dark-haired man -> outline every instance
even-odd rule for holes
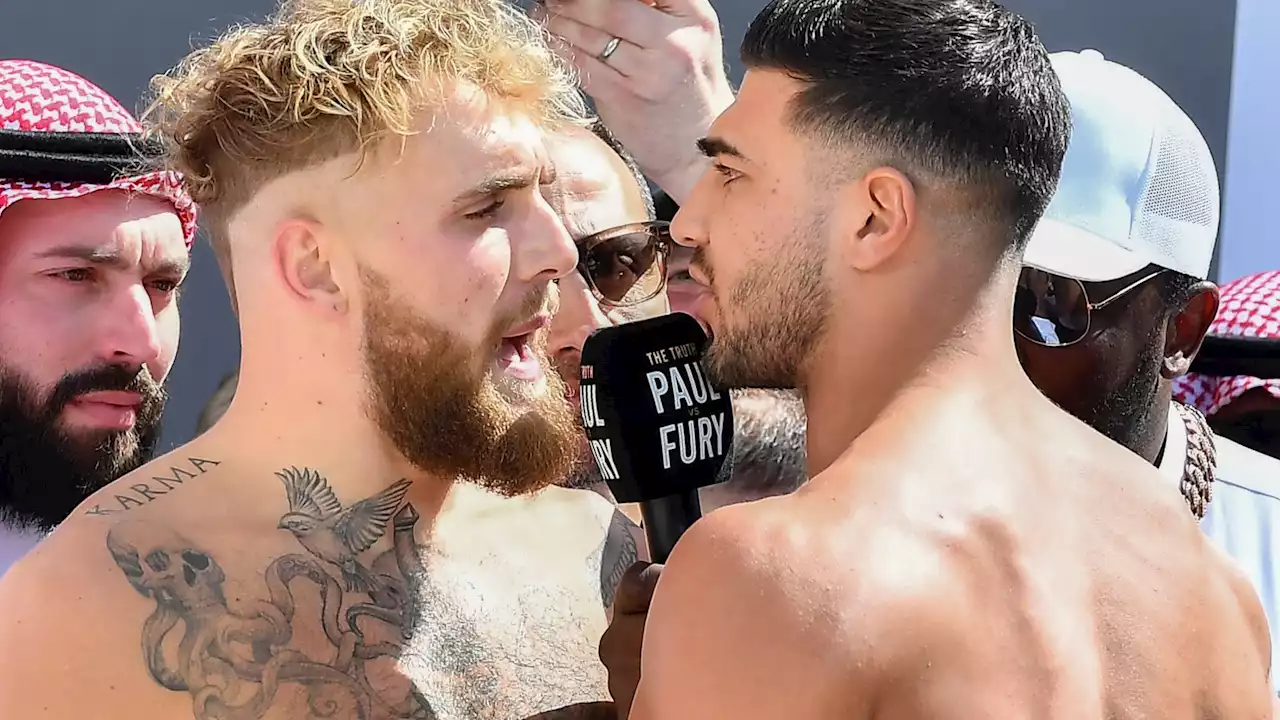
[[[557,167],[556,180],[549,186],[550,198],[576,242],[580,256],[578,272],[559,280],[560,307],[550,327],[549,344],[571,401],[576,404],[581,349],[589,335],[600,328],[661,315],[671,310],[696,315],[696,301],[706,290],[687,275],[691,249],[671,244],[667,225],[676,211],[666,194],[654,198],[636,161],[602,122],[595,121],[588,130],[568,131],[552,141],[549,154]],[[744,389],[734,391],[735,434],[732,476],[726,482],[705,488],[700,493],[704,513],[721,506],[788,493],[804,482],[804,407],[791,391]],[[593,490],[612,500],[612,495],[584,448],[583,462],[563,481],[566,486]],[[602,570],[607,573],[618,566],[609,558],[636,558],[635,548],[609,546]],[[630,522],[615,517],[616,523],[635,529],[640,519],[638,507],[622,506]],[[666,276],[616,271],[639,266]],[[606,592],[612,594],[611,582],[605,581]]]
[[[698,249],[691,274],[712,290],[703,312],[714,335],[707,368],[724,385],[801,388],[807,406],[810,483],[792,495],[715,511],[694,526],[676,548],[653,597],[632,717],[748,718],[1265,716],[1269,711],[1266,621],[1247,582],[1211,549],[1180,501],[1141,460],[1047,402],[1018,365],[1009,320],[1024,245],[1054,190],[1068,138],[1068,109],[1045,50],[1025,21],[986,1],[775,0],[753,21],[742,50],[748,73],[735,103],[715,121],[702,145],[714,165],[684,200],[673,234]]]
[[[726,481],[700,489],[700,501],[704,514],[722,506],[788,494],[801,486],[807,478],[805,463],[805,421],[803,404],[798,394],[791,390],[751,388],[731,389],[735,421],[735,434],[732,452],[732,474]],[[707,288],[693,280],[688,270],[693,249],[678,245],[672,251],[668,263],[668,297],[673,311],[687,313],[698,318],[701,299],[708,293]],[[654,201],[660,217],[673,218],[678,209],[672,198],[664,193]]]
[[[1092,51],[1056,53],[1052,61],[1072,106],[1073,132],[1058,190],[1029,244],[1013,310],[1017,349],[1027,373],[1048,398],[1157,467],[1169,488],[1179,488],[1207,535],[1239,564],[1253,584],[1272,622],[1271,655],[1278,649],[1280,582],[1273,566],[1271,537],[1280,521],[1280,462],[1215,434],[1198,409],[1172,401],[1173,381],[1186,373],[1219,309],[1219,291],[1208,279],[1219,221],[1219,187],[1211,152],[1192,120],[1159,88],[1139,74]]]
[[[60,68],[28,60],[0,60],[0,218],[0,446],[0,575],[93,492],[147,461],[158,438],[164,401],[163,384],[176,355],[179,332],[177,292],[189,264],[189,248],[196,227],[194,209],[175,174],[135,169],[141,126],[121,104],[87,80]]]

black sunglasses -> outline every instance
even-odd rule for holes
[[[667,259],[672,245],[668,222],[660,221],[649,221],[614,227],[588,236],[578,241],[579,260],[577,268],[599,302],[614,307],[625,307],[642,303],[657,296],[666,286]]]
[[[1024,266],[1020,274],[1015,296],[1013,325],[1016,332],[1029,341],[1047,347],[1065,347],[1081,341],[1088,335],[1091,325],[1092,312],[1103,309],[1165,271],[1161,269],[1147,272],[1109,296],[1096,302],[1090,301],[1084,283],[1078,279],[1061,276],[1030,266]]]

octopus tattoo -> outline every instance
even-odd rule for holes
[[[264,573],[268,600],[227,601],[226,574],[215,558],[172,529],[141,521],[118,524],[107,535],[107,548],[135,591],[156,603],[142,630],[142,653],[151,678],[169,691],[190,693],[195,720],[259,720],[269,711],[284,686],[293,685],[305,691],[311,717],[431,720],[437,718],[426,698],[412,689],[400,697],[386,697],[387,690],[369,681],[366,664],[381,657],[398,658],[415,618],[422,615],[414,600],[426,574],[414,536],[418,513],[404,499],[410,483],[401,481],[372,497],[343,508],[325,479],[314,471],[291,468],[276,474],[285,485],[289,508],[278,528],[291,532],[305,551],[276,558]],[[292,648],[296,591],[301,586],[319,594],[323,632],[332,648],[324,657],[310,656]],[[366,566],[360,559],[391,528],[393,549]]]

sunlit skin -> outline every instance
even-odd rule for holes
[[[75,198],[18,201],[0,216],[0,364],[6,372],[17,373],[45,393],[64,375],[106,365],[124,366],[135,372],[145,366],[154,380],[162,383],[172,367],[179,344],[178,289],[188,270],[189,258],[181,224],[171,204],[162,200],[115,191],[102,191]],[[73,436],[132,429],[140,398],[132,393],[96,392],[82,395],[66,406],[60,419],[64,429]]]
[[[288,176],[264,188],[257,201],[239,214],[231,229],[238,238],[236,284],[256,297],[240,299],[267,308],[267,312],[241,313],[245,333],[265,337],[278,334],[279,314],[269,308],[303,308],[315,293],[285,271],[286,282],[260,277],[240,282],[243,273],[262,275],[273,263],[259,265],[252,256],[274,243],[275,263],[324,263],[343,299],[359,309],[362,268],[376,272],[393,290],[394,299],[417,316],[451,332],[490,364],[489,377],[510,404],[546,392],[542,366],[530,360],[525,348],[543,341],[551,317],[551,280],[570,271],[577,254],[539,188],[555,179],[546,155],[545,132],[520,114],[506,114],[465,97],[460,98],[450,117],[458,122],[440,123],[400,145],[388,143],[351,178],[358,157],[350,156]],[[345,345],[344,355],[354,363],[360,335],[336,336],[351,329],[334,326],[328,341]],[[244,367],[239,397],[261,384],[274,385],[273,370],[260,378],[252,367]],[[492,343],[493,324],[510,317],[502,335],[520,341],[520,362],[512,357],[512,343]],[[281,212],[302,201],[308,213]],[[457,171],[439,172],[443,164]]]
[[[693,279],[689,272],[689,268],[693,253],[692,249],[682,246],[676,246],[668,258],[667,281],[667,294],[672,312],[681,312],[698,317],[698,306],[704,295],[709,293],[708,289]]]
[[[1018,365],[1010,322],[1020,258],[1008,248],[1012,219],[985,210],[987,185],[884,165],[872,142],[828,143],[792,123],[791,103],[805,84],[780,71],[749,69],[733,106],[718,117],[701,146],[714,164],[680,206],[672,236],[695,249],[690,276],[711,290],[696,306],[715,337],[704,364],[730,388],[793,382],[805,396],[809,482],[796,493],[717,509],[689,528],[668,560],[648,605],[632,718],[836,718],[1087,717],[1209,716],[1266,717],[1267,621],[1246,577],[1211,550],[1181,498],[1160,483],[1152,467],[1045,400]],[[1063,134],[1027,155],[1045,170]],[[1168,664],[1179,648],[1193,648],[1194,663]]]

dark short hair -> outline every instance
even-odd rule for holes
[[[969,188],[985,189],[983,204],[999,214],[994,218],[1011,229],[1007,240],[1012,250],[1021,250],[1055,190],[1070,131],[1069,107],[1047,53],[1028,21],[988,0],[772,0],[750,25],[741,50],[746,68],[782,71],[807,85],[792,101],[790,125],[825,143],[852,143],[864,148],[918,182],[928,175]]]
[[[1195,289],[1206,281],[1190,275],[1175,271],[1166,271],[1160,275],[1158,287],[1161,299],[1167,312],[1179,312],[1188,301],[1197,294]]]
[[[802,402],[797,394],[789,391],[745,389],[733,391],[735,431],[732,452],[732,474],[725,487],[739,497],[747,500],[786,494],[798,489],[807,480],[806,451],[806,419]],[[752,403],[749,412],[743,403]]]
[[[646,178],[634,158],[601,120],[597,118],[591,122],[590,131],[603,142],[621,159],[631,172],[639,187],[646,208],[646,219],[651,220],[655,219],[655,208],[653,194]]]

